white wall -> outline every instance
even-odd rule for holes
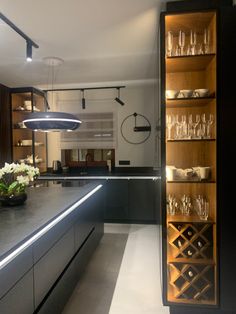
[[[128,86],[121,90],[121,94],[120,98],[125,102],[125,106],[122,106],[113,100],[117,95],[117,91],[113,89],[105,90],[90,90],[85,91],[86,105],[86,109],[82,111],[81,104],[81,93],[78,91],[53,92],[53,102],[50,94],[49,97],[49,101],[52,111],[63,111],[75,113],[83,112],[108,112],[112,111],[116,117],[116,129],[117,133],[116,138],[117,139],[115,152],[116,164],[117,168],[119,165],[119,160],[130,160],[130,167],[152,167],[158,164],[157,157],[156,132],[156,127],[158,119],[158,114],[156,109],[157,103],[157,93],[156,84],[152,83],[152,84],[136,86]],[[120,128],[122,122],[125,117],[134,113],[136,112],[146,116],[150,122],[152,127],[151,136],[145,143],[136,145],[127,143],[121,135]],[[57,159],[61,160],[60,145],[60,133],[48,133],[48,166],[52,166],[52,160]]]

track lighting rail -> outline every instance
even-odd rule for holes
[[[36,48],[39,48],[39,46],[29,37],[22,31],[12,22],[3,14],[0,11],[0,19],[1,19],[7,24],[16,32],[22,37],[26,40],[26,42],[30,44],[32,46]]]
[[[97,87],[81,88],[67,88],[51,89],[46,89],[42,90],[45,92],[56,91],[82,91],[82,92],[86,90],[91,90],[108,89],[119,89],[127,87],[125,86],[111,86],[109,87]]]

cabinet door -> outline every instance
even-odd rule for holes
[[[20,314],[18,313],[27,314],[31,314],[34,312],[33,291],[33,271],[31,270],[22,278],[21,278],[15,286],[0,300],[0,313],[5,314]]]
[[[51,229],[43,236],[34,243],[33,248],[33,256],[34,264],[37,263],[40,258],[50,250],[50,248],[54,246],[60,238],[62,238],[65,233],[71,228],[74,222],[75,214],[71,213],[60,222]]]
[[[71,228],[48,252],[48,253],[43,256],[38,262],[38,263],[34,265],[34,280],[35,302],[35,306],[37,307],[58,278],[74,254],[74,228]]]
[[[154,221],[155,219],[154,202],[154,181],[152,180],[139,180],[131,179],[133,180],[129,180],[129,219],[132,221],[137,221],[135,220],[142,222]]]
[[[16,257],[8,264],[0,270],[0,298],[4,296],[8,290],[10,290],[16,283],[16,282],[20,280],[24,275],[26,273],[32,268],[33,264],[33,260],[32,247],[29,247],[24,251]],[[0,313],[2,313],[1,310]]]
[[[105,216],[105,220],[110,221],[123,221],[128,219],[129,218],[128,211],[128,180],[110,180],[107,182],[106,189],[106,203]]]

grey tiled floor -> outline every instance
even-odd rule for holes
[[[105,234],[99,246],[93,255],[81,279],[77,285],[62,314],[165,314],[169,313],[168,308],[162,306],[161,300],[160,267],[160,244],[157,226],[145,225],[135,225],[105,224]]]

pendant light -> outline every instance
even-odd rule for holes
[[[34,112],[30,113],[28,117],[23,122],[27,128],[36,131],[50,132],[55,131],[53,132],[71,131],[75,130],[80,126],[81,122],[77,117],[72,114],[68,113],[60,112],[47,111],[45,112]],[[53,85],[55,73],[54,72],[54,67],[60,65],[64,62],[62,59],[55,57],[47,57],[43,59],[45,64],[51,67],[52,73],[52,99],[53,97]],[[50,108],[47,99],[45,98],[46,103],[49,110]]]

